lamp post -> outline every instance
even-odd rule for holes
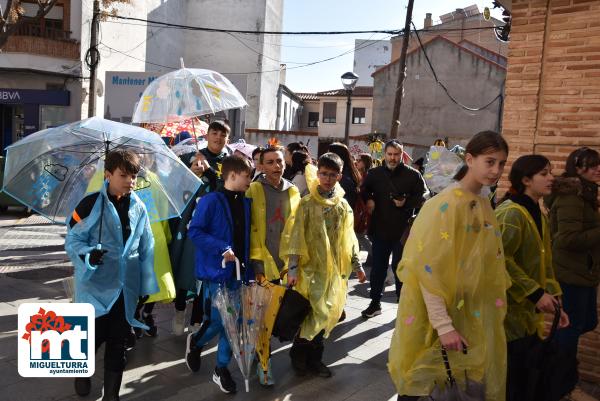
[[[342,83],[347,95],[347,102],[345,130],[344,143],[349,147],[349,133],[350,121],[351,99],[352,93],[354,89],[359,78],[359,76],[353,72],[345,72],[341,77]]]

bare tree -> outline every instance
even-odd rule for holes
[[[38,9],[36,15],[27,19],[23,18],[24,14],[21,0],[7,0],[6,8],[4,10],[0,10],[0,50],[4,47],[9,37],[13,34],[27,21],[36,22],[48,14],[50,10],[54,7],[58,0],[37,0]]]

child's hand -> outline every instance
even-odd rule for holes
[[[226,263],[227,262],[235,262],[236,258],[236,257],[232,249],[229,249],[222,255]]]
[[[90,252],[90,256],[89,261],[91,265],[98,266],[103,264],[103,256],[109,251],[105,250],[103,250],[95,249]]]
[[[297,282],[297,277],[292,277],[288,276],[287,281],[288,288],[289,287],[294,287]]]
[[[363,270],[359,270],[356,274],[357,274],[357,276],[359,283],[363,283],[366,282],[366,275],[364,271]]]

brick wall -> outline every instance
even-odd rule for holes
[[[509,47],[505,106],[503,120],[503,134],[509,142],[511,151],[507,172],[511,161],[524,154],[531,153],[542,153],[552,160],[555,173],[560,173],[568,154],[579,146],[589,146],[600,150],[600,0],[512,0],[513,25]],[[600,383],[600,328],[582,337],[580,346],[581,375],[583,379]],[[502,181],[501,188],[506,188],[506,180]]]

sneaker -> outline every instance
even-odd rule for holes
[[[321,362],[316,363],[310,366],[311,371],[316,375],[320,377],[327,378],[331,378],[332,374],[331,370],[324,364]]]
[[[74,381],[74,386],[76,394],[81,397],[86,397],[84,396],[90,395],[89,394],[91,390],[91,378],[87,377],[77,377]]]
[[[137,339],[141,339],[143,337],[144,331],[143,329],[136,327],[133,328],[136,337]]]
[[[275,384],[272,375],[271,363],[271,359],[269,359],[268,364],[268,368],[267,372],[264,371],[260,363],[257,364],[257,373],[259,380],[259,384],[264,387],[271,387]]]
[[[381,315],[381,306],[379,302],[371,301],[370,306],[369,304],[368,308],[361,312],[362,317],[365,318],[370,318],[379,315]]]
[[[131,326],[130,330],[125,339],[125,347],[127,351],[131,351],[135,346],[136,342],[136,337],[137,339],[136,333],[132,327]]]
[[[213,380],[220,388],[224,393],[234,393],[237,391],[236,384],[233,380],[230,373],[226,367],[220,368],[216,366],[213,376]]]
[[[181,311],[176,310],[172,322],[172,328],[173,334],[178,335],[182,335],[184,334],[185,324],[185,310]]]
[[[147,325],[150,328],[147,330],[143,330],[143,333],[148,336],[153,337],[157,336],[157,327],[155,324],[152,314],[148,314],[144,313],[142,315],[142,319],[143,323]]]
[[[187,337],[185,359],[187,367],[193,372],[198,372],[200,368],[201,364],[201,355],[202,349],[201,347],[197,347],[193,338],[194,333],[190,333]]]

